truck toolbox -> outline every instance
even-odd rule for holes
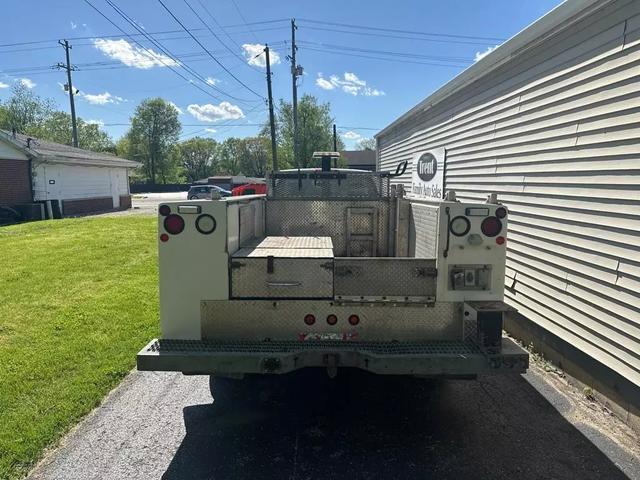
[[[368,258],[364,257],[339,257],[334,260],[334,292],[337,300],[385,300],[389,301],[401,299],[406,300],[427,302],[435,300],[436,292],[436,263],[434,259],[387,257]]]
[[[255,245],[242,248],[232,255],[230,267],[231,277],[231,299],[307,299],[311,298],[324,299],[333,298],[333,253],[331,237],[275,237],[271,236],[255,242]]]

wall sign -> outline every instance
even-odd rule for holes
[[[445,156],[445,150],[442,146],[441,148],[421,152],[415,155],[413,162],[413,169],[411,189],[411,194],[415,197],[419,198],[441,200],[444,195],[444,178]]]

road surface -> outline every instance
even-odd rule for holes
[[[158,204],[162,202],[178,201],[187,199],[187,192],[170,192],[166,193],[154,193],[132,194],[132,206],[131,213],[138,213],[156,215],[157,213]]]
[[[212,402],[206,377],[189,377],[171,373],[133,372],[99,407],[31,472],[29,479],[253,479],[429,479],[607,479],[640,478],[640,446],[634,433],[600,406],[591,402],[556,375],[537,367],[524,376],[483,377],[476,381],[431,381],[373,376],[359,371],[340,376],[333,384],[322,371],[304,372],[278,379],[272,386],[253,385],[246,401],[230,403]]]
[[[163,202],[178,201],[187,199],[187,192],[167,192],[165,193],[150,193],[132,194],[132,208],[130,209],[117,211],[112,211],[96,214],[92,214],[92,216],[117,216],[136,215],[140,214],[145,215],[157,215],[157,209],[159,204]]]

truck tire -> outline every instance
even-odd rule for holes
[[[239,379],[223,377],[218,377],[211,375],[209,377],[209,386],[210,392],[215,404],[221,406],[231,405],[243,401],[246,393],[246,381],[243,379]]]
[[[221,407],[232,406],[256,406],[272,402],[277,396],[280,379],[276,376],[254,375],[246,375],[241,379],[230,378],[210,375],[209,380],[209,384],[210,392],[215,404]]]

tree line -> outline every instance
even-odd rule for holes
[[[144,99],[136,108],[131,118],[131,128],[116,142],[96,123],[77,118],[79,147],[98,152],[106,152],[140,162],[143,166],[132,173],[132,180],[137,183],[188,183],[212,175],[244,175],[262,178],[271,169],[272,157],[268,122],[256,136],[241,138],[232,137],[220,142],[211,138],[198,136],[181,140],[182,127],[177,107],[161,98]],[[279,101],[276,119],[277,152],[279,168],[303,168],[313,165],[312,155],[314,151],[333,151],[333,120],[330,103],[321,103],[312,95],[303,95],[298,104],[298,156],[294,159],[292,104],[283,100]],[[70,114],[56,109],[53,100],[42,98],[20,83],[16,83],[8,100],[0,103],[0,129],[22,133],[42,140],[71,145],[72,130]],[[371,140],[360,142],[359,148],[372,148]],[[345,149],[342,140],[337,138],[338,150]]]

